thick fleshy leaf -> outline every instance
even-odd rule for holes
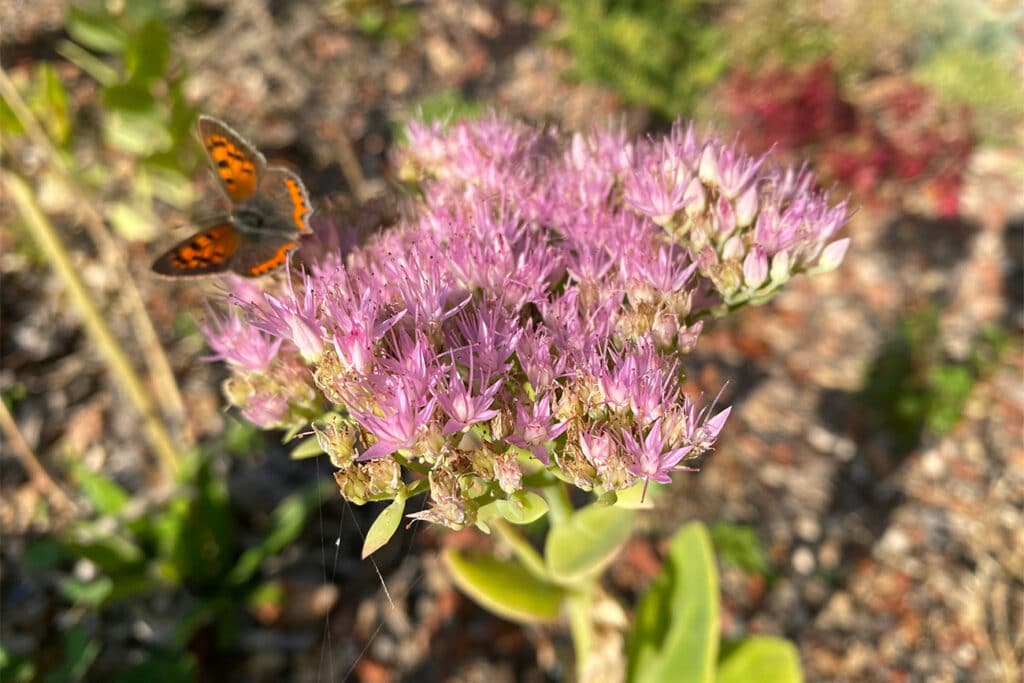
[[[702,524],[695,522],[684,527],[673,539],[663,568],[639,604],[628,648],[629,664],[628,680],[635,683],[653,683],[670,680],[680,683],[712,683],[715,679],[715,665],[718,653],[719,629],[719,603],[718,582],[713,552],[708,532]]]
[[[611,561],[630,535],[635,517],[634,511],[614,506],[589,505],[577,511],[564,523],[553,526],[546,539],[544,556],[551,576],[560,583],[570,584],[586,578],[600,571]]]
[[[401,491],[394,499],[380,514],[373,523],[367,533],[365,538],[361,558],[365,559],[382,547],[388,542],[397,530],[401,521],[405,509],[406,499],[405,491]]]
[[[557,620],[565,593],[560,587],[537,578],[517,562],[503,560],[487,555],[470,558],[454,549],[448,549],[443,553],[442,558],[458,588],[482,607],[501,617],[521,623],[548,623]]]
[[[659,496],[664,488],[664,485],[639,481],[631,487],[615,492],[617,497],[615,503],[616,506],[628,509],[649,509],[653,508],[655,499]]]
[[[290,454],[291,459],[298,460],[316,457],[325,453],[318,439],[314,437],[312,438],[306,438],[293,448]]]
[[[754,680],[765,683],[802,683],[803,675],[798,652],[794,644],[782,638],[763,636],[752,636],[743,640],[738,646],[719,666],[717,678],[718,683],[744,683]]]
[[[513,524],[522,525],[529,524],[543,516],[549,509],[547,501],[539,495],[530,491],[523,490],[513,494],[506,500],[495,500],[495,506],[505,520]]]

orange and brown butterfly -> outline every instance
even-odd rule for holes
[[[268,165],[263,155],[227,124],[211,116],[203,115],[198,120],[199,137],[221,182],[221,186],[231,203],[231,211],[206,223],[201,231],[175,245],[153,263],[152,269],[159,274],[172,277],[197,276],[231,271],[247,277],[257,277],[273,271],[285,263],[288,252],[297,247],[300,235],[312,233],[308,221],[311,211],[308,194],[300,178],[285,168]]]

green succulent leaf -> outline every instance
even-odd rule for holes
[[[634,511],[616,506],[605,506],[591,505],[574,512],[565,523],[553,526],[546,539],[544,555],[550,575],[558,582],[567,585],[580,581],[599,572],[608,565],[629,537],[636,515]]]
[[[534,492],[523,490],[510,495],[507,500],[501,499],[495,501],[495,508],[505,520],[513,524],[521,525],[530,524],[546,514],[549,508],[546,500]]]
[[[365,538],[361,558],[365,559],[382,547],[388,542],[397,530],[401,521],[406,502],[406,494],[403,489],[394,499],[378,516],[369,529]]]
[[[717,678],[718,683],[744,683],[754,680],[765,683],[802,683],[803,675],[798,652],[793,643],[782,638],[763,636],[752,636],[743,640],[719,666]]]
[[[521,623],[549,623],[557,620],[565,593],[559,586],[539,579],[517,562],[502,560],[487,554],[471,558],[453,549],[448,549],[441,556],[458,588],[482,607],[501,617]]]
[[[661,494],[665,485],[643,481],[639,481],[631,487],[622,490],[616,491],[616,498],[615,505],[623,508],[636,510],[645,509],[652,509],[654,506],[654,502]]]
[[[303,440],[296,446],[292,450],[290,454],[291,459],[296,460],[306,459],[319,456],[325,454],[317,438],[311,437]]]
[[[664,566],[637,608],[633,632],[628,645],[629,669],[628,680],[634,683],[653,683],[670,680],[680,683],[713,683],[718,652],[719,630],[719,597],[717,573],[709,534],[700,522],[686,525],[673,539]]]

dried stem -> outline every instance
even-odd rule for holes
[[[158,460],[160,477],[168,482],[178,469],[176,448],[150,396],[132,364],[105,322],[71,260],[57,232],[38,205],[27,182],[13,173],[3,172],[0,176],[30,232],[65,284],[74,307],[81,317],[87,332],[106,358],[110,370],[130,401],[143,418],[144,433]]]
[[[0,401],[0,429],[27,472],[33,487],[40,493],[50,498],[52,504],[59,510],[74,510],[76,507],[73,501],[53,479],[43,466],[22,434],[5,402]]]
[[[85,227],[101,258],[117,278],[119,292],[126,302],[130,321],[149,373],[157,389],[156,396],[164,414],[177,429],[185,417],[184,403],[171,366],[147,311],[145,303],[122,255],[122,250],[109,233],[102,217],[93,205],[88,193],[81,187],[39,123],[20,95],[4,69],[0,66],[0,93],[22,125],[32,143],[46,155],[52,167],[60,173],[64,181],[75,197],[85,219]]]

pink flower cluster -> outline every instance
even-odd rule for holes
[[[473,122],[409,126],[409,143],[395,159],[402,176],[416,184],[420,195],[407,217],[346,256],[330,249],[292,270],[282,292],[263,293],[248,282],[236,282],[229,313],[213,319],[204,330],[213,349],[234,371],[226,393],[248,418],[266,428],[310,422],[335,465],[342,492],[354,502],[392,497],[404,486],[401,467],[426,475],[433,506],[419,517],[457,528],[474,522],[480,506],[522,491],[525,477],[542,469],[585,490],[614,491],[639,483],[668,482],[673,471],[691,469],[713,445],[730,412],[696,404],[682,389],[684,355],[694,348],[707,315],[745,301],[762,299],[794,272],[838,265],[847,241],[828,242],[845,219],[845,206],[832,207],[814,188],[810,173],[778,171],[715,140],[699,142],[692,128],[677,126],[667,137],[631,143],[621,131],[603,130],[568,138],[492,117]]]

